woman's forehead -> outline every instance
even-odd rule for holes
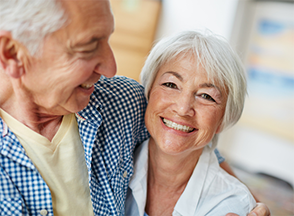
[[[160,72],[162,68],[169,66],[169,68],[176,67],[181,62],[185,62],[189,61],[190,65],[190,66],[195,67],[195,73],[198,73],[202,75],[206,76],[208,82],[216,86],[220,89],[223,89],[226,93],[227,95],[228,89],[226,83],[223,77],[220,72],[215,65],[211,65],[206,63],[204,59],[200,58],[202,57],[197,55],[191,51],[187,51],[189,52],[182,52],[176,55],[174,55],[169,58],[164,60],[158,68],[157,73],[155,77],[157,77],[159,70]]]

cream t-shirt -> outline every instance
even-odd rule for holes
[[[57,132],[51,142],[45,137],[32,130],[17,120],[1,109],[0,110],[0,115],[11,130],[17,137],[24,148],[28,156],[32,161],[49,187],[51,191],[54,215],[59,216],[93,216],[93,209],[90,194],[88,179],[88,173],[85,160],[83,146],[79,134],[77,122],[74,114],[65,115]]]

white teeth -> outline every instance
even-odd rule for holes
[[[195,129],[187,126],[186,126],[178,124],[169,120],[163,119],[164,124],[168,127],[173,129],[178,130],[185,132],[190,132],[194,130]]]
[[[88,89],[92,87],[94,85],[92,84],[81,84],[80,86],[85,89]]]

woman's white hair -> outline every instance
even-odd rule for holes
[[[228,90],[228,97],[225,111],[221,127],[224,129],[234,125],[239,119],[243,110],[245,97],[247,92],[246,74],[242,63],[240,59],[223,37],[215,35],[208,31],[201,33],[197,31],[184,31],[160,40],[152,49],[146,60],[140,76],[141,82],[145,88],[145,94],[147,98],[157,73],[162,65],[174,59],[180,55],[184,57],[194,57],[196,60],[205,70],[209,79],[213,82],[218,82]],[[213,139],[213,144],[216,145],[218,136],[216,135]]]
[[[61,3],[56,0],[0,0],[0,30],[5,30],[11,32],[13,38],[17,40],[21,43],[27,48],[31,55],[35,55],[40,48],[45,37],[50,34],[61,28],[64,24],[66,20],[64,15],[64,11],[61,5]]]

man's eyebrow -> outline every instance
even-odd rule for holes
[[[91,44],[107,37],[108,36],[102,36],[100,37],[94,36],[88,40],[85,40],[87,39],[80,41],[82,42],[78,42],[74,44],[70,43],[70,47],[72,48],[84,46]],[[111,34],[109,35],[113,34],[114,30],[114,28],[111,30]]]
[[[77,47],[85,46],[96,42],[100,39],[96,37],[94,37],[89,40],[85,42],[79,42],[71,46],[72,48]]]
[[[166,74],[170,74],[174,76],[181,81],[183,81],[183,77],[178,73],[173,71],[168,71],[166,72],[162,75]]]

